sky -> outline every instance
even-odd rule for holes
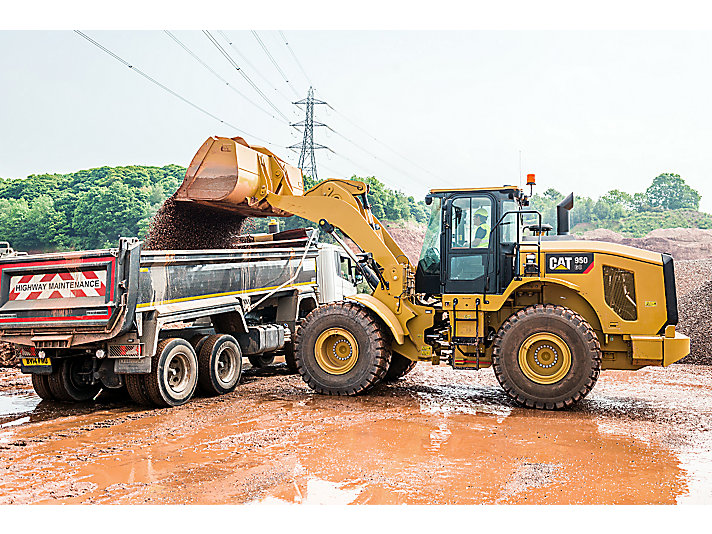
[[[520,183],[520,174],[536,173],[539,192],[550,187],[596,198],[611,189],[641,192],[662,172],[676,172],[702,194],[702,208],[712,212],[712,68],[712,31],[483,31],[339,31],[283,30],[295,59],[277,31],[261,27],[256,33],[288,79],[287,83],[249,29],[231,30],[226,20],[226,30],[209,32],[242,70],[238,72],[200,30],[177,30],[171,33],[221,77],[221,81],[162,31],[82,30],[88,36],[200,108],[231,125],[223,124],[155,85],[70,30],[0,30],[0,177],[13,178],[43,173],[64,173],[107,165],[187,165],[204,140],[211,135],[244,137],[250,144],[263,144],[295,165],[299,155],[285,147],[301,142],[301,133],[288,124],[303,120],[304,109],[290,103],[305,97],[310,84],[318,97],[331,105],[317,106],[315,119],[332,127],[315,129],[315,141],[334,150],[317,152],[318,178],[373,175],[409,195],[422,198],[429,188],[495,186]],[[267,98],[260,96],[241,73],[245,73]]]

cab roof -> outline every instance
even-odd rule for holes
[[[490,187],[468,188],[458,188],[436,189],[431,189],[430,192],[431,194],[444,193],[454,193],[459,192],[480,191],[523,191],[520,187],[512,185],[505,185],[498,187]]]

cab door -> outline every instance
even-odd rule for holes
[[[445,293],[477,294],[484,292],[489,272],[489,281],[487,292],[496,292],[497,257],[494,253],[494,242],[491,229],[497,222],[494,198],[487,194],[472,195],[451,197],[446,203],[445,218],[446,226],[443,238],[442,249],[446,252],[443,258],[443,282]]]

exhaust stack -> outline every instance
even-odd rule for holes
[[[556,209],[557,213],[557,235],[568,235],[570,231],[570,216],[569,211],[574,207],[574,197],[573,192],[558,204]]]

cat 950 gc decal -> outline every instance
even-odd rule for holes
[[[552,253],[546,255],[546,273],[571,274],[586,274],[593,268],[594,262],[594,253]]]

